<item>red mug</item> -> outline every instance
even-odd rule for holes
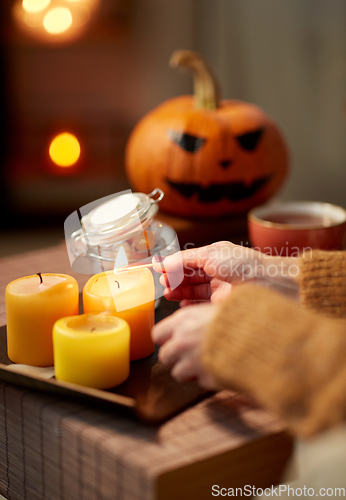
[[[248,213],[248,228],[251,245],[264,253],[276,256],[298,256],[302,251],[314,249],[331,250],[342,250],[346,248],[346,212],[344,208],[327,203],[315,202],[288,202],[256,207]]]

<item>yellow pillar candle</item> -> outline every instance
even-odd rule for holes
[[[17,279],[8,284],[5,291],[7,322],[7,338],[8,356],[12,362],[36,366],[49,366],[53,365],[52,329],[55,321],[62,317],[78,314],[79,295],[77,282],[73,277],[62,274],[48,274],[29,276]]]
[[[107,389],[119,385],[129,377],[129,357],[130,329],[127,323],[111,314],[103,313],[99,314],[85,314],[78,316],[63,318],[54,323],[53,334],[55,377],[59,380],[100,389]]]
[[[151,338],[151,330],[154,324],[154,313],[155,291],[153,276],[149,269],[145,268],[115,272],[117,271],[109,271],[98,274],[89,279],[85,285],[83,291],[83,305],[85,313],[91,313],[107,311],[112,313],[128,322],[131,330],[130,353],[130,361],[145,358],[154,352],[155,346]]]

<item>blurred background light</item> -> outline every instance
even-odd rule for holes
[[[100,0],[13,0],[12,13],[18,27],[24,33],[30,37],[44,44],[62,44],[71,43],[85,35],[88,29],[97,24],[100,7]],[[107,17],[107,11],[103,15]]]
[[[81,150],[80,145],[78,139],[74,135],[67,132],[65,132],[58,135],[54,138],[50,144],[49,151],[50,157],[55,164],[63,168],[70,167],[76,163],[79,158]]]
[[[46,31],[51,34],[59,34],[64,32],[69,29],[72,24],[72,16],[71,12],[68,8],[64,7],[56,7],[47,12],[45,16],[43,21],[43,25]]]
[[[51,0],[48,6],[37,13],[24,10],[23,0],[0,0],[0,38],[4,43],[0,49],[0,107],[6,111],[0,113],[3,132],[0,136],[0,200],[14,224],[51,225],[54,216],[58,227],[72,210],[96,199],[128,188],[123,161],[128,134],[143,115],[172,96],[192,93],[191,77],[174,72],[167,64],[174,49],[181,47],[202,52],[214,67],[220,79],[224,96],[258,104],[280,124],[292,151],[292,171],[283,195],[283,199],[316,200],[345,205],[346,165],[346,117],[345,113],[346,79],[346,2],[325,0],[304,2],[281,0],[176,0],[172,1],[144,0]],[[73,132],[81,145],[80,159],[70,168],[60,168],[49,156],[50,141],[61,132]],[[43,25],[43,19],[50,9],[65,7],[70,10],[73,22],[67,30],[59,34],[48,34]]]
[[[22,7],[26,12],[31,13],[35,13],[40,12],[47,8],[51,2],[51,0],[23,0],[22,3]]]
[[[34,13],[26,12],[22,12],[21,15],[21,20],[24,21],[25,25],[29,27],[30,28],[42,28],[42,11]]]
[[[82,0],[69,0],[69,2],[74,2],[73,7],[72,17],[73,19],[73,27],[76,28],[83,26],[90,21],[91,17],[91,11],[89,6],[85,4]]]

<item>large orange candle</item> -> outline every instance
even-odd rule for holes
[[[43,274],[20,278],[8,284],[6,288],[7,338],[8,356],[12,362],[36,366],[53,366],[53,354],[52,329],[55,322],[60,318],[78,314],[78,304],[79,300],[78,285],[75,279],[70,276],[62,274]]]
[[[153,276],[149,269],[145,268],[115,272],[117,271],[109,271],[98,274],[89,279],[85,285],[83,291],[83,301],[84,313],[93,313],[107,311],[128,322],[131,331],[130,350],[130,360],[140,359],[148,356],[154,352],[155,347],[151,337],[151,330],[154,324],[154,312],[155,292]]]

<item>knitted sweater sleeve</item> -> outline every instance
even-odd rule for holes
[[[303,305],[319,312],[333,316],[346,316],[346,251],[332,252],[315,250],[311,252],[305,252],[304,256],[300,259],[300,271],[298,280],[300,287],[300,298]]]
[[[309,436],[346,419],[346,320],[339,318],[333,318],[308,310],[272,291],[252,285],[242,285],[234,288],[232,292],[219,307],[214,321],[207,334],[203,348],[203,363],[221,387],[242,389],[255,397],[260,403],[286,420],[293,432],[302,436]],[[312,252],[311,256],[304,256],[302,263],[301,282],[302,301],[307,307],[338,316],[346,316],[346,254],[339,252]]]

